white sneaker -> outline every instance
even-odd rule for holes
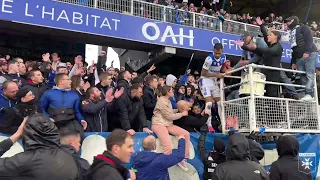
[[[313,97],[310,95],[309,94],[305,95],[302,99],[301,97],[301,100],[306,101],[313,101]]]
[[[187,166],[187,163],[185,159],[183,160],[179,163],[177,164],[182,170],[187,171],[189,170]]]

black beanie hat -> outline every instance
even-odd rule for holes
[[[21,102],[21,98],[25,97],[28,92],[30,92],[30,89],[26,87],[24,87],[19,90],[18,91],[16,95],[18,102]]]
[[[223,140],[219,138],[215,138],[214,141],[214,150],[219,153],[223,153],[225,150],[225,145]]]

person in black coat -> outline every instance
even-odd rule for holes
[[[207,180],[211,179],[212,176],[214,171],[218,164],[220,164],[226,161],[225,149],[225,145],[223,141],[219,138],[215,138],[214,141],[214,147],[213,151],[207,151],[205,147],[205,141],[208,130],[207,126],[202,126],[204,127],[200,129],[202,130],[201,135],[199,138],[198,147],[198,151],[200,155],[202,161],[204,165],[204,167],[203,180]]]
[[[125,90],[125,92],[130,92],[130,89],[132,77],[131,73],[128,71],[122,71],[124,72],[120,72],[119,77],[117,84],[117,89],[119,89],[123,87]]]
[[[108,136],[106,140],[107,150],[103,154],[95,156],[93,163],[90,168],[87,178],[89,180],[127,180],[130,176],[129,170],[125,168],[122,164],[126,164],[130,162],[131,156],[134,152],[133,146],[134,142],[130,134],[124,130],[116,129]]]
[[[112,103],[114,98],[118,98],[123,94],[124,90],[122,87],[119,91],[117,89],[113,96],[113,89],[109,89],[105,94],[103,100],[101,97],[101,91],[96,87],[90,87],[87,92],[89,97],[89,98],[83,101],[82,102],[81,108],[87,122],[87,127],[86,131],[89,132],[107,132],[108,130],[108,111],[112,111],[113,105]]]
[[[96,83],[96,87],[102,92],[102,98],[105,98],[105,95],[108,90],[113,88],[112,83],[112,75],[106,72],[103,72],[103,73],[99,75],[100,82],[97,85]]]
[[[18,103],[15,107],[7,108],[4,115],[4,119],[1,121],[0,126],[0,132],[8,134],[12,134],[16,132],[21,124],[25,118],[32,115],[36,113],[41,113],[42,111],[41,110],[35,102],[36,102],[35,97],[31,90],[27,87],[24,87],[18,91],[16,95],[17,97]]]
[[[79,132],[67,130],[66,131],[60,132],[60,135],[61,149],[68,153],[73,157],[77,164],[79,170],[84,180],[86,176],[90,168],[90,165],[87,160],[84,159],[80,157],[79,156],[78,152],[79,153],[81,146],[81,137],[79,133]]]
[[[153,76],[148,76],[146,79],[145,85],[143,89],[143,97],[142,95],[143,100],[144,108],[146,115],[146,117],[150,124],[151,126],[151,122],[150,122],[153,115],[153,111],[156,105],[157,101],[157,97],[156,90],[158,86],[157,78]]]
[[[199,131],[202,126],[205,125],[209,117],[209,115],[203,113],[203,117],[201,114],[200,116],[194,115],[193,116],[191,112],[189,112],[189,115],[181,118],[172,122],[176,125],[188,131],[189,132],[194,132]],[[191,104],[192,103],[182,100],[177,103],[177,104],[179,112],[188,111],[189,111]]]
[[[142,95],[142,87],[138,84],[133,84],[130,89],[130,92],[126,92],[125,88],[124,87],[124,92],[122,96],[119,98],[115,100],[115,107],[113,110],[112,119],[108,126],[110,126],[109,131],[111,131],[117,128],[123,129],[129,132],[131,134],[129,135],[134,135],[136,131],[141,131],[142,128],[143,132],[151,133],[150,129],[147,128],[147,121],[143,105],[143,100],[141,99]]]
[[[255,162],[251,161],[250,156],[250,152],[249,143],[246,137],[240,134],[234,134],[229,137],[228,144],[226,149],[226,153],[227,161],[223,163],[218,165],[213,173],[212,180],[235,179],[244,179],[265,180],[269,180],[269,176],[263,166]]]
[[[292,179],[299,180],[310,180],[313,178],[312,177],[310,169],[304,167],[298,157],[299,147],[299,143],[295,136],[288,135],[286,136],[282,136],[277,140],[276,145],[279,157],[277,161],[273,162],[270,169],[270,180],[294,180]]]
[[[78,170],[77,165],[73,157],[68,153],[60,149],[60,140],[59,131],[52,121],[46,116],[42,114],[36,114],[29,117],[24,128],[24,132],[22,138],[22,143],[25,151],[8,158],[0,158],[0,179],[3,180],[21,179],[28,180],[78,180],[81,175]]]

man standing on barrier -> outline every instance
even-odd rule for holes
[[[220,73],[222,65],[224,64],[226,60],[226,56],[223,52],[223,45],[220,43],[216,43],[214,47],[214,52],[208,55],[204,63],[202,68],[200,82],[199,82],[202,94],[205,99],[206,105],[205,107],[206,111],[210,111],[211,113],[211,109],[213,105],[213,100],[217,103],[219,116],[221,116],[220,94],[220,90],[219,86],[218,79],[223,77],[223,73]],[[207,124],[209,128],[209,131],[213,132],[214,131],[211,124],[211,117],[209,117]]]
[[[314,44],[311,29],[307,25],[299,24],[299,17],[293,16],[286,19],[287,26],[291,31],[290,42],[292,50],[292,59],[291,61],[292,65],[292,69],[296,69],[300,71],[305,71],[307,74],[301,74],[301,83],[306,86],[305,91],[305,95],[301,100],[309,101],[313,101],[314,91],[314,84],[316,64],[318,60],[318,54],[316,45]]]

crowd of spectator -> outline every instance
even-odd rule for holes
[[[123,66],[119,69],[105,66],[107,52],[101,51],[97,63],[93,62],[89,65],[83,61],[82,56],[76,56],[73,63],[69,62],[63,63],[57,53],[42,55],[42,61],[25,61],[21,58],[12,58],[8,55],[0,57],[0,83],[2,92],[0,98],[0,133],[13,134],[10,138],[0,143],[0,155],[8,150],[12,144],[22,137],[22,142],[26,151],[9,158],[3,159],[0,169],[0,178],[14,179],[18,177],[28,179],[84,179],[136,179],[140,180],[161,179],[169,179],[168,168],[177,165],[184,171],[188,171],[187,160],[189,158],[190,132],[201,132],[198,147],[199,152],[204,164],[204,179],[220,179],[229,176],[240,177],[246,179],[259,176],[259,179],[269,179],[268,174],[258,162],[264,155],[263,150],[259,144],[252,140],[248,140],[243,136],[238,134],[239,125],[237,117],[227,117],[227,123],[231,137],[226,147],[221,139],[216,139],[214,143],[214,151],[208,151],[204,146],[204,141],[209,129],[207,123],[208,116],[212,116],[211,125],[215,132],[221,132],[220,119],[214,106],[211,112],[204,109],[205,103],[198,86],[200,76],[199,72],[188,70],[186,74],[177,77],[171,74],[164,76],[151,74],[157,67],[153,65],[144,73],[129,72]],[[111,132],[106,141],[107,151],[95,157],[92,165],[77,155],[81,148],[81,141],[84,136],[84,132]],[[155,153],[156,143],[154,136],[148,136],[143,142],[144,151],[138,153],[133,160],[133,166],[136,171],[127,169],[120,164],[129,163],[133,150],[133,136],[137,132],[155,133],[160,140],[163,148],[163,153]],[[297,157],[296,145],[287,151],[285,145],[280,155],[284,156]],[[179,146],[177,150],[173,149],[169,133],[179,138]],[[271,179],[276,179],[281,172],[275,164],[270,174]],[[231,164],[241,167],[247,167],[239,171],[230,170]],[[304,179],[310,179],[311,175],[296,171]],[[290,139],[294,144],[298,144],[297,139]],[[298,167],[298,161],[289,162]]]
[[[202,28],[214,30],[220,30],[220,21],[224,22],[223,23],[222,30],[225,32],[240,34],[244,31],[244,26],[239,23],[237,24],[224,20],[230,20],[248,24],[257,25],[256,21],[256,17],[250,15],[249,13],[235,14],[232,13],[232,7],[233,5],[232,1],[225,1],[225,5],[221,5],[222,3],[218,1],[213,0],[209,1],[202,1],[200,7],[196,7],[193,3],[188,3],[188,0],[183,0],[182,3],[177,3],[173,0],[152,0],[148,2],[166,6],[175,9],[176,11],[170,10],[166,12],[167,16],[166,20],[174,23],[188,25],[192,25],[193,22],[191,13],[193,12],[209,16],[203,16],[197,15],[195,21],[197,27]],[[277,16],[273,13],[270,13],[269,16],[264,18],[263,21],[266,27],[281,31],[286,31],[288,27],[285,27],[284,20],[282,16]],[[314,34],[314,37],[320,37],[319,29],[317,27],[318,24],[316,22],[312,22],[310,26]],[[149,16],[153,16],[151,11],[157,11],[157,9],[150,9],[148,13]],[[259,28],[251,27],[252,31],[259,31]],[[250,26],[246,28],[250,30]],[[161,13],[157,12],[156,15]]]

